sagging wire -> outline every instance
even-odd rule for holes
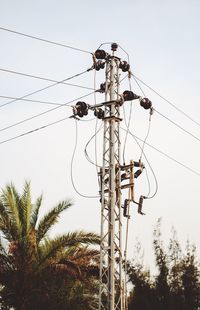
[[[98,166],[97,161],[98,163],[97,156],[97,130],[98,122],[98,118],[96,118],[95,127],[95,131],[94,135],[95,141],[95,165],[97,177],[98,183],[99,189],[100,187],[100,181],[98,175]],[[96,93],[96,70],[94,70],[94,79],[93,83],[94,82],[93,86],[95,91],[94,94],[94,100],[95,106],[97,102]],[[90,162],[91,164],[91,161]]]
[[[88,154],[87,149],[90,143],[101,130],[103,126],[102,127],[102,123],[101,125],[97,131],[95,131],[95,132],[92,136],[88,141],[85,146],[84,150],[85,156],[88,161],[89,162],[98,168],[102,167],[100,166],[99,166],[96,160],[96,159],[95,157],[95,162],[91,160],[91,159]]]
[[[155,181],[155,184],[156,188],[154,193],[150,196],[148,195],[144,197],[147,199],[152,199],[157,194],[158,188],[158,182],[154,171],[144,151],[143,150],[143,155],[151,171]],[[142,150],[142,146],[140,144],[137,140],[137,139],[133,133],[130,130],[126,129],[122,128],[124,127],[120,127],[123,131],[127,131],[128,130],[130,135],[132,136],[140,149]]]
[[[143,169],[145,170],[146,178],[148,185],[148,191],[146,196],[144,196],[148,198],[150,194],[151,190],[151,186],[149,177],[147,169]]]
[[[75,155],[78,143],[78,128],[77,124],[78,120],[76,118],[75,121],[75,143],[73,152],[71,160],[71,172],[70,170],[71,182],[73,187],[76,193],[80,196],[84,198],[99,198],[99,194],[98,196],[91,196],[83,194],[78,191],[76,186],[75,185],[73,174],[73,167]]]
[[[113,43],[114,42],[105,42],[101,43],[97,49],[100,49],[102,47],[100,46],[107,45],[109,44],[109,45]]]
[[[125,164],[125,151],[128,135],[128,134],[130,131],[130,123],[132,112],[132,101],[131,103],[129,117],[128,123],[127,125],[127,121],[125,113],[125,109],[123,110],[124,114],[125,126],[126,124],[127,129],[125,139],[123,151],[123,160]],[[141,149],[141,153],[139,161],[141,161],[144,154],[144,147],[150,132],[151,123],[152,109],[150,112],[149,120],[149,124],[146,136],[144,140],[143,139],[143,143],[142,148],[139,143],[139,148]],[[149,197],[151,189],[150,187],[150,183],[148,173],[146,169],[145,168],[146,174],[146,175],[148,186],[148,192],[146,196],[144,197]],[[129,85],[131,91],[131,83],[129,79]],[[141,90],[144,96],[146,95],[144,93],[141,88]],[[146,159],[146,156],[145,157]]]
[[[138,144],[139,148],[140,146],[141,152],[140,156],[139,161],[142,161],[142,157],[144,154],[144,149],[145,145],[150,133],[151,125],[151,120],[153,112],[154,111],[153,108],[150,108],[149,118],[148,129],[147,128],[147,133],[144,140],[143,141],[142,147]],[[148,183],[148,187],[149,189],[147,195],[144,197],[149,197],[151,191],[151,187],[149,178],[148,174],[147,169],[145,169],[147,182]],[[138,81],[137,80],[134,76],[133,74],[132,77],[133,77],[135,82],[144,96],[145,97],[146,97],[145,93],[142,88]],[[153,195],[152,199],[154,197]],[[146,159],[146,154],[145,157]],[[150,168],[150,165],[149,166]]]
[[[144,153],[144,149],[145,145],[150,133],[151,125],[151,120],[153,112],[153,108],[150,109],[149,118],[148,127],[146,135],[143,142],[141,150],[141,154],[139,160],[140,162],[142,159],[142,157]]]
[[[150,108],[149,118],[149,122],[146,136],[145,136],[141,150],[141,154],[139,159],[141,162],[144,151],[145,144],[149,136],[151,127],[151,121],[154,109],[153,111],[153,108]],[[145,93],[142,88],[140,84],[137,80],[133,74],[132,76],[135,82],[144,96],[145,97],[146,97]]]
[[[132,114],[133,107],[133,103],[131,100],[130,105],[130,109],[129,113],[128,124],[127,122],[125,110],[124,105],[123,106],[123,111],[125,123],[127,128],[129,129],[130,127],[131,118]],[[125,157],[126,145],[128,136],[128,132],[127,130],[125,137],[123,148],[123,162],[125,166]],[[131,82],[130,80],[131,76],[132,75],[128,74],[129,88],[131,92],[132,89]],[[127,55],[129,65],[130,65],[130,61],[129,54],[126,52],[125,52]],[[124,51],[120,45],[119,47]]]

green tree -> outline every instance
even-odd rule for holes
[[[156,276],[151,276],[149,269],[144,267],[144,266],[141,260],[139,264],[136,257],[132,262],[128,262],[127,272],[129,280],[133,285],[133,289],[130,294],[129,299],[129,309],[140,310],[148,310],[152,309],[157,310],[196,310],[200,309],[200,270],[195,247],[187,243],[186,253],[182,252],[180,245],[178,241],[176,231],[172,229],[172,237],[166,250],[163,244],[160,226],[161,226],[161,220],[159,219],[153,234],[154,235],[153,244],[157,272]]]
[[[94,309],[95,298],[96,280],[98,273],[98,265],[99,253],[95,248],[91,249],[89,245],[94,245],[99,243],[99,236],[93,233],[81,231],[69,232],[65,234],[50,238],[48,234],[50,230],[57,222],[62,212],[68,209],[72,204],[68,201],[62,201],[41,218],[38,217],[42,202],[42,196],[38,197],[34,205],[31,200],[30,184],[27,181],[24,186],[23,193],[20,195],[12,184],[3,189],[0,198],[0,231],[1,235],[0,246],[0,283],[2,287],[0,293],[2,304],[2,308],[11,307],[17,310],[48,309],[79,309],[82,305],[82,309]],[[75,298],[79,291],[79,304],[73,305]]]

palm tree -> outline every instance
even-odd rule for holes
[[[13,184],[7,185],[0,195],[0,231],[1,235],[0,246],[0,285],[3,287],[0,293],[2,304],[2,308],[5,307],[23,310],[42,309],[67,309],[66,302],[73,300],[72,296],[78,287],[87,287],[87,292],[95,282],[95,278],[98,273],[98,251],[94,248],[90,248],[90,245],[94,245],[99,243],[99,236],[93,233],[81,231],[69,232],[65,234],[50,238],[48,234],[50,230],[57,222],[62,212],[66,210],[71,206],[71,202],[67,201],[62,201],[41,218],[38,217],[42,202],[42,196],[38,197],[34,205],[31,200],[30,183],[26,182],[21,196]],[[84,301],[84,291],[82,294],[82,304]],[[91,309],[88,306],[84,309]]]

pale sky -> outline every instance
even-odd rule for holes
[[[36,0],[22,1],[0,0],[0,26],[13,30],[94,52],[102,42],[116,42],[129,53],[132,72],[138,76],[162,95],[200,123],[199,89],[200,79],[200,45],[199,41],[200,31],[200,2],[196,0],[178,0],[160,1],[156,0],[124,1],[62,1]],[[44,212],[63,198],[73,198],[74,206],[64,215],[56,229],[57,232],[80,229],[100,232],[100,205],[98,199],[84,199],[77,195],[72,186],[70,178],[70,165],[75,139],[75,125],[72,119],[5,144],[0,144],[0,154],[1,170],[0,187],[11,181],[21,190],[25,178],[31,181],[34,198],[44,192]],[[129,257],[131,258],[134,244],[138,237],[145,249],[147,264],[152,265],[152,232],[157,218],[162,217],[164,239],[169,240],[172,225],[176,228],[180,241],[184,245],[187,237],[199,247],[198,237],[200,233],[199,216],[200,212],[199,177],[146,146],[145,151],[157,177],[159,189],[155,198],[144,203],[144,211],[147,215],[142,217],[136,213],[136,206],[132,205],[130,226],[129,249]],[[88,54],[45,43],[0,30],[0,68],[44,77],[57,80],[61,80],[83,71],[92,65],[92,57]],[[155,113],[152,117],[151,132],[147,142],[200,173],[200,142],[185,133]],[[94,133],[95,121],[78,123],[78,146],[74,164],[74,175],[76,186],[81,193],[88,195],[98,195],[98,187],[95,167],[86,161],[84,154],[84,146]],[[0,96],[8,96],[19,97],[51,84],[47,82],[0,71]],[[0,109],[0,130],[14,123],[51,108],[52,106],[36,103],[18,101]],[[152,101],[155,108],[200,139],[200,128],[177,111],[147,88],[143,87],[147,97]],[[0,142],[6,139],[52,122],[71,114],[70,108],[62,108],[18,126],[0,132]],[[64,103],[91,92],[89,90],[64,85],[60,85],[27,98],[32,99]],[[138,103],[134,103],[134,110],[131,121],[131,131],[141,138],[145,137],[148,125],[148,112],[139,107]],[[140,152],[133,139],[129,136],[126,152],[126,160],[138,160]],[[90,72],[69,82],[94,88],[94,73]],[[148,190],[145,174],[137,182],[135,194],[137,198]],[[102,133],[98,134],[98,158],[101,165]],[[104,81],[103,72],[97,72],[97,86]],[[88,150],[94,160],[94,143],[92,142]],[[88,104],[94,104],[94,95],[84,99]],[[135,93],[142,94],[132,79],[132,87]],[[150,176],[152,192],[155,188],[154,180],[147,166]],[[127,61],[126,54],[119,50],[118,56]],[[128,87],[128,83],[121,83],[121,93]],[[104,100],[103,95],[97,95],[97,103]],[[0,105],[8,101],[0,97]],[[102,46],[109,52],[109,45]],[[127,114],[129,104],[125,103]],[[88,119],[93,118],[91,113]]]

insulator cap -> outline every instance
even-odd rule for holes
[[[95,67],[96,71],[99,71],[100,69],[104,69],[105,65],[105,62],[103,62],[100,60],[99,60],[94,64],[94,69]]]
[[[82,117],[88,114],[88,105],[84,102],[79,101],[79,102],[76,103],[75,107],[77,111],[77,115],[80,117]]]
[[[143,201],[145,197],[141,195],[139,200],[138,207],[138,213],[142,215],[144,215],[146,214],[142,212],[143,202]]]
[[[95,51],[95,55],[96,59],[105,59],[106,55],[106,52],[103,50],[98,49],[98,50]]]
[[[104,117],[104,111],[100,108],[96,108],[94,112],[94,115],[99,119],[103,119]]]
[[[121,181],[126,180],[127,179],[127,175],[128,174],[124,173],[122,174],[121,175]]]
[[[128,212],[127,208],[128,210],[128,206],[129,200],[127,199],[125,199],[123,209],[124,209],[123,212],[123,216],[129,218],[131,217],[129,216],[127,210]]]
[[[134,178],[138,178],[142,173],[142,169],[138,169],[134,174]]]
[[[126,91],[123,92],[123,95],[124,101],[129,101],[133,100],[138,99],[141,97],[137,95],[131,91],[126,90]]]
[[[111,49],[112,51],[116,51],[118,47],[118,44],[116,43],[112,43],[111,45]]]
[[[127,72],[130,68],[130,66],[126,61],[122,61],[121,63],[120,61],[119,67],[123,72]]]
[[[100,86],[100,90],[102,93],[105,92],[106,84],[107,83],[101,83]]]
[[[152,102],[147,98],[143,98],[142,100],[141,98],[140,105],[145,109],[150,109],[152,106]]]

